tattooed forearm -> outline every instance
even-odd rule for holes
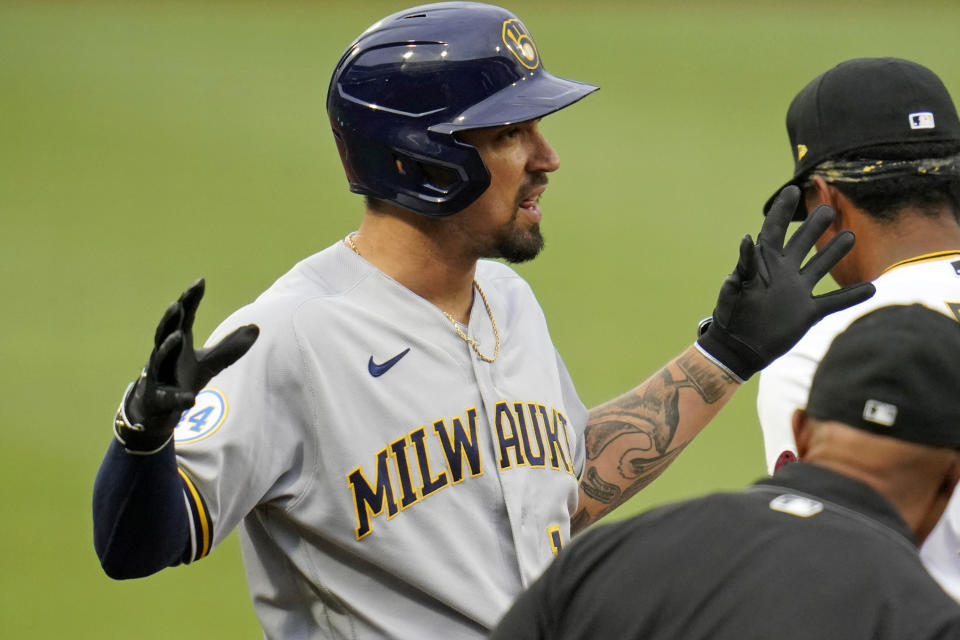
[[[580,531],[593,522],[608,514],[621,504],[655,480],[679,454],[685,447],[685,445],[672,450],[664,456],[637,464],[636,460],[629,462],[634,465],[635,473],[633,482],[622,489],[616,485],[603,481],[596,466],[588,466],[581,481],[581,491],[588,497],[601,504],[589,508],[584,503],[571,520],[571,530],[575,533]],[[598,491],[598,486],[604,490]]]
[[[571,519],[571,532],[576,533],[580,532],[593,522],[596,518],[592,517],[586,508],[581,507],[573,516]]]
[[[680,446],[664,455],[653,458],[645,458],[630,451],[626,451],[617,464],[619,479],[632,480],[624,489],[618,484],[605,481],[601,476],[598,467],[594,465],[588,465],[581,481],[581,488],[587,496],[598,502],[615,505],[619,504],[636,492],[645,487],[663,471],[677,456],[684,447]]]
[[[585,433],[586,453],[589,460],[600,456],[606,448],[625,438],[629,438],[631,447],[663,453],[672,439],[679,421],[678,390],[687,384],[677,385],[668,371],[664,369],[641,390],[631,392],[603,405],[592,411]]]
[[[684,352],[675,363],[684,376],[676,380],[665,367],[645,385],[597,408],[591,413],[586,435],[587,458],[597,458],[607,446],[622,436],[630,436],[637,440],[634,444],[644,449],[654,448],[660,455],[664,454],[673,438],[680,419],[679,402],[679,390],[690,387],[708,404],[713,404],[723,397],[733,380],[714,366],[698,360],[690,354]]]
[[[576,526],[585,526],[605,514],[656,479],[665,470],[720,407],[736,387],[736,381],[691,348],[649,379],[641,386],[592,410],[584,433],[586,462],[581,481],[581,508],[574,517]],[[692,393],[681,396],[682,389],[691,389]],[[682,435],[677,437],[682,424]]]
[[[677,366],[684,372],[686,379],[697,391],[707,404],[713,404],[724,396],[729,385],[735,382],[730,376],[715,366],[695,358],[692,354],[684,353],[677,359]]]
[[[619,502],[620,493],[620,489],[617,485],[606,482],[601,478],[595,466],[588,466],[581,481],[581,487],[585,494],[598,502],[607,503]]]
[[[622,478],[635,480],[633,484],[629,487],[631,494],[644,487],[661,473],[679,454],[686,445],[673,449],[656,458],[651,459],[636,455],[632,455],[631,451],[626,452],[621,458],[618,465],[618,469]]]

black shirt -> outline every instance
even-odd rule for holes
[[[741,640],[843,639],[852,640],[960,639],[960,607],[935,583],[921,564],[912,533],[891,504],[869,486],[818,466],[796,463],[741,492],[717,494],[662,507],[623,522],[598,527],[577,538],[515,604],[492,635],[493,639]]]

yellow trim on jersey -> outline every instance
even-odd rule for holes
[[[898,267],[910,264],[913,264],[935,260],[950,256],[956,256],[960,257],[960,250],[946,250],[948,251],[943,251],[925,254],[897,262],[889,266],[882,271],[886,273]]]
[[[201,551],[196,560],[204,557],[209,553],[211,543],[209,521],[199,494],[193,483],[188,477],[183,470],[178,467],[179,474],[186,484],[191,495],[200,521],[202,537]]]
[[[563,547],[562,534],[561,527],[557,525],[552,525],[547,528],[548,536],[553,554],[555,556],[559,554]]]

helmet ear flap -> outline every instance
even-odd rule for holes
[[[391,202],[426,216],[439,217],[450,215],[465,208],[485,191],[490,181],[490,174],[475,148],[450,136],[417,130],[410,127],[394,127],[393,136],[384,135],[385,140],[377,140],[354,128],[334,125],[332,130],[352,192]],[[400,146],[401,142],[423,150],[422,154]]]
[[[410,173],[416,176],[416,180],[422,185],[422,189],[426,192],[433,192],[440,196],[448,195],[455,186],[464,179],[455,169],[440,164],[407,158],[397,157],[396,162],[397,169],[401,175]]]
[[[348,182],[351,186],[351,190],[354,190],[353,185],[357,183],[357,179],[353,170],[353,164],[349,154],[349,147],[340,132],[334,127],[332,130],[335,142]]]
[[[442,217],[464,209],[485,191],[490,181],[490,174],[475,148],[459,142],[447,149],[447,161],[402,150],[393,149],[393,167],[397,173],[390,182],[394,185],[396,193],[395,200],[400,205],[431,217]]]

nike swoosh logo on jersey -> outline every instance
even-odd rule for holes
[[[381,364],[375,363],[372,356],[370,358],[368,362],[368,370],[371,376],[378,377],[384,374],[391,368],[411,350],[408,347],[407,349],[390,359]]]

